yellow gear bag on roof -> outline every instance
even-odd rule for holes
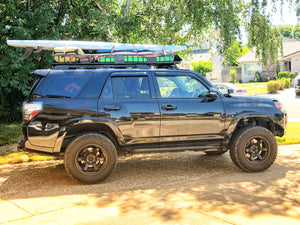
[[[84,53],[82,49],[81,48],[73,47],[55,47],[53,51],[54,56],[53,57],[54,61],[59,63],[70,62],[76,62],[80,61],[80,59],[79,55],[83,55]]]

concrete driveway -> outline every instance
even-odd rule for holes
[[[289,224],[300,224],[300,144],[280,148],[276,163],[267,171],[259,173],[244,173],[232,164],[228,153],[221,156],[208,156],[200,152],[189,152],[137,155],[121,158],[114,173],[103,183],[95,185],[85,185],[79,184],[68,177],[61,161],[36,162],[13,165],[0,165],[0,224],[163,224]]]

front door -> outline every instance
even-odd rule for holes
[[[155,80],[154,78],[157,91],[159,107],[161,111],[161,125],[160,142],[180,142],[181,144],[192,145],[196,142],[215,141],[221,141],[224,137],[221,135],[224,128],[224,120],[222,117],[224,112],[222,100],[219,98],[213,98],[209,97],[209,90],[205,82],[201,82],[201,78],[192,73],[183,74],[174,72],[172,73],[156,73]]]

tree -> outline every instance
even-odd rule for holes
[[[214,68],[213,69],[213,65],[212,61],[208,60],[205,60],[201,61],[201,60],[197,62],[192,62],[193,68],[192,66],[192,70],[196,71],[197,72],[204,77],[206,77],[206,73],[208,72],[212,72]]]
[[[280,33],[283,37],[292,38],[293,38],[293,26],[291,25],[279,25],[278,28]]]
[[[7,120],[14,120],[20,116],[16,111],[20,107],[34,78],[26,75],[31,71],[37,68],[49,67],[50,53],[43,53],[37,57],[31,56],[23,62],[18,59],[23,50],[6,46],[6,39],[58,39],[91,40],[136,43],[171,44],[183,44],[190,40],[197,39],[198,35],[206,32],[211,29],[218,31],[220,38],[218,48],[221,54],[228,55],[228,49],[240,35],[240,26],[245,25],[249,34],[249,47],[256,46],[257,54],[265,65],[271,60],[276,61],[278,57],[278,49],[281,45],[280,34],[277,28],[270,25],[266,9],[273,6],[277,7],[275,0],[253,0],[249,1],[243,0],[213,0],[209,1],[197,0],[116,0],[103,1],[97,0],[26,0],[22,1],[10,0],[0,0],[0,98],[1,102],[0,109],[0,121]],[[295,2],[292,0],[281,0],[281,2]]]
[[[229,66],[239,66],[239,63],[236,61],[249,50],[245,45],[241,45],[241,43],[237,41],[234,41],[231,46],[227,49],[226,54],[224,57],[226,62]]]
[[[300,24],[296,24],[298,25],[295,25],[294,29],[293,36],[295,39],[300,40]]]

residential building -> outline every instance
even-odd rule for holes
[[[241,64],[242,71],[241,78],[243,82],[248,82],[255,79],[255,73],[257,72],[261,73],[262,76],[267,79],[274,79],[275,72],[285,71],[296,72],[300,72],[300,41],[292,39],[287,38],[283,38],[283,56],[278,58],[279,59],[276,65],[272,64],[270,66],[266,67],[261,64],[259,58],[257,58],[255,52],[256,48],[252,48],[237,61]]]

